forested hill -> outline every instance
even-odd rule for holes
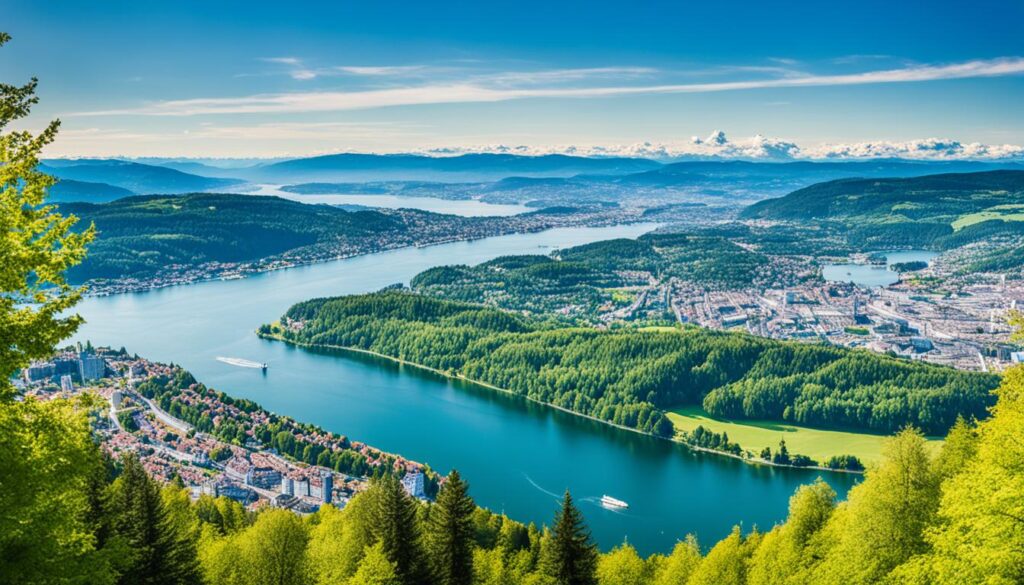
[[[1015,237],[1024,236],[1024,171],[1003,170],[977,173],[931,175],[922,177],[894,179],[846,179],[817,184],[794,192],[784,197],[760,202],[746,208],[740,216],[746,219],[764,219],[796,222],[802,225],[825,224],[842,227],[845,238],[856,249],[883,249],[887,246],[904,247],[925,247],[938,250],[950,249],[974,242],[991,240],[1003,236]]]
[[[632,302],[632,294],[617,294],[617,289],[639,285],[648,286],[651,278],[666,280],[673,277],[711,289],[735,289],[796,284],[816,276],[797,264],[774,261],[764,254],[743,248],[721,236],[671,234],[648,234],[635,239],[616,239],[592,243],[559,251],[554,257],[535,255],[501,257],[475,266],[442,266],[426,270],[413,278],[411,285],[415,290],[438,297],[493,305],[501,308],[547,314],[561,313],[596,318],[602,307],[627,305]]]
[[[930,434],[944,434],[959,416],[985,418],[999,377],[968,372],[833,346],[787,342],[695,328],[668,330],[567,328],[486,307],[401,292],[383,292],[374,294],[310,300],[291,307],[278,325],[263,325],[261,333],[304,344],[346,347],[375,352],[502,388],[523,396],[617,424],[668,437],[675,431],[663,411],[678,406],[701,405],[710,413],[729,418],[770,419],[820,427],[892,432],[910,424]]]
[[[812,219],[848,220],[858,218],[903,217],[917,221],[945,219],[947,224],[966,214],[977,212],[1000,205],[1024,205],[1024,171],[1003,170],[977,173],[944,174],[910,178],[870,179],[844,179],[820,183],[795,191],[784,197],[767,200],[751,205],[743,211],[742,216],[751,219],[785,219],[789,220]]]
[[[88,259],[70,273],[73,282],[82,282],[90,279],[149,275],[171,264],[193,265],[205,262],[235,262],[255,260],[326,241],[362,240],[387,236],[403,229],[403,222],[397,217],[374,211],[349,212],[326,205],[308,205],[273,197],[215,194],[193,194],[180,196],[145,196],[129,197],[104,204],[66,203],[60,205],[60,211],[78,216],[80,229],[95,222],[99,236],[90,246]]]

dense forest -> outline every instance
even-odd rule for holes
[[[433,504],[410,499],[392,476],[379,478],[340,510],[328,504],[309,517],[267,507],[251,513],[232,500],[204,496],[193,502],[179,485],[158,486],[131,455],[115,462],[106,457],[91,438],[87,407],[66,400],[5,402],[0,410],[0,463],[6,473],[0,498],[0,560],[7,583],[130,584],[137,583],[235,585],[763,585],[783,583],[805,585],[1020,583],[1024,578],[1024,447],[1018,437],[1024,422],[1024,369],[1014,368],[1005,376],[992,417],[976,425],[958,421],[937,457],[930,457],[919,434],[909,429],[888,440],[881,463],[871,469],[843,503],[821,479],[798,489],[790,500],[788,519],[766,531],[736,527],[730,536],[704,549],[693,535],[679,541],[672,550],[642,558],[628,543],[600,553],[590,538],[583,517],[567,492],[549,527],[527,526],[474,506],[468,483],[452,471]],[[74,466],[52,466],[50,461],[74,459]]]
[[[998,376],[967,372],[827,345],[775,341],[748,335],[689,328],[668,331],[627,328],[604,330],[563,326],[473,304],[437,299],[414,293],[391,291],[372,294],[306,301],[289,308],[279,325],[263,325],[260,332],[303,344],[337,346],[372,351],[492,385],[526,397],[620,425],[669,438],[675,433],[663,410],[684,405],[701,405],[711,414],[728,418],[770,419],[824,428],[893,432],[911,424],[928,434],[943,435],[959,417],[984,418],[994,399],[990,391],[998,384]]]
[[[712,289],[729,289],[788,285],[814,278],[813,271],[800,266],[774,262],[765,254],[749,251],[720,236],[656,233],[633,239],[612,239],[561,250],[551,256],[529,255],[502,257],[472,267],[461,265],[436,267],[422,272],[411,281],[412,288],[429,295],[470,302],[484,303],[511,310],[523,310],[541,314],[553,314],[566,307],[575,307],[580,315],[596,315],[598,307],[629,302],[617,296],[614,289],[649,284],[651,278],[666,280],[672,277]]]
[[[130,276],[148,276],[171,264],[192,265],[207,262],[236,262],[249,261],[324,242],[359,243],[404,231],[407,227],[401,217],[373,211],[348,212],[328,205],[308,205],[273,197],[214,194],[195,194],[179,196],[143,196],[126,198],[103,204],[63,203],[60,210],[80,218],[78,225],[84,228],[95,223],[99,237],[90,247],[88,259],[68,274],[72,281]]]

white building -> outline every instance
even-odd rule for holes
[[[403,487],[408,494],[415,498],[424,499],[426,498],[424,478],[423,474],[419,472],[412,472],[406,474],[401,481]]]

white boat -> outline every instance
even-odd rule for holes
[[[630,506],[626,502],[607,495],[603,495],[600,501],[601,505],[606,507],[613,508],[627,508]]]
[[[267,367],[267,363],[256,362],[241,358],[217,356],[217,361],[238,367],[253,368],[258,368],[266,371]]]

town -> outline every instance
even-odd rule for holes
[[[87,346],[64,349],[48,361],[35,363],[24,369],[16,383],[28,399],[92,397],[93,429],[104,450],[115,459],[126,453],[136,454],[149,474],[163,482],[180,481],[197,498],[202,495],[231,498],[253,509],[268,505],[304,514],[314,513],[325,503],[342,509],[353,495],[366,489],[373,474],[392,473],[400,476],[404,489],[413,497],[426,500],[436,493],[438,477],[424,465],[382,452],[340,436],[269,413],[251,403],[235,400],[199,385],[182,369],[106,348]],[[172,400],[162,401],[180,413],[182,404],[190,405],[210,430],[242,425],[233,431],[239,440],[231,443],[167,411],[158,400],[146,396],[147,390],[167,380],[183,382]],[[260,431],[269,424],[281,429],[272,439],[304,445],[298,452],[314,452],[312,465],[283,454],[260,439]]]
[[[973,274],[968,277],[958,276],[940,260],[887,286],[869,286],[840,281],[816,280],[800,286],[760,290],[721,290],[674,279],[631,288],[635,300],[625,308],[609,306],[600,318],[607,324],[622,319],[654,318],[670,313],[677,321],[714,329],[745,331],[762,337],[827,342],[846,347],[857,347],[969,370],[1000,372],[1010,365],[1024,361],[1024,353],[1008,341],[1012,330],[1007,321],[1009,313],[1024,304],[1024,281],[1006,278],[1006,274]],[[887,270],[883,265],[874,270]]]

